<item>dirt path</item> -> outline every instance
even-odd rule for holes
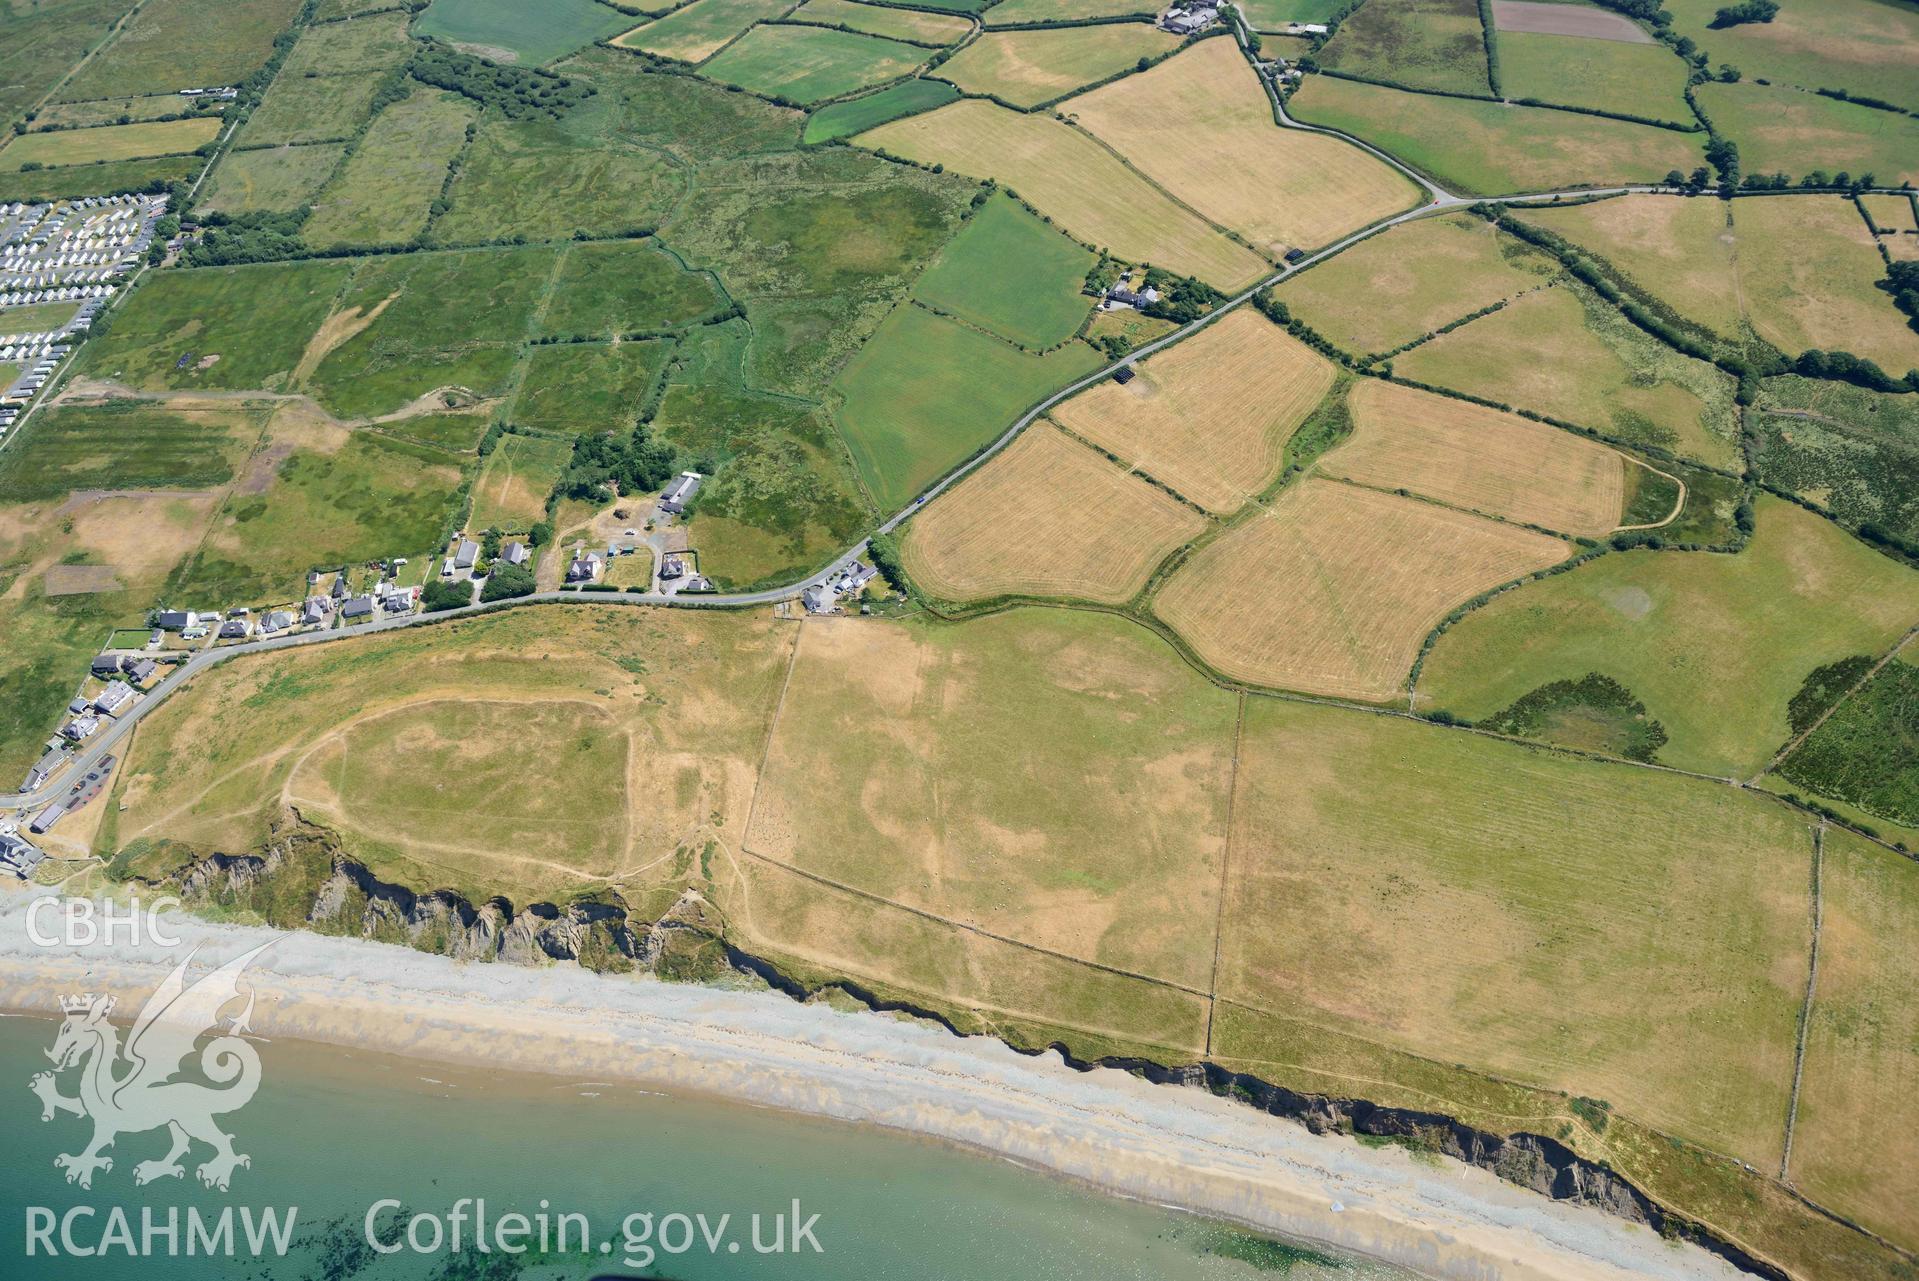
[[[1743,787],[1756,788],[1765,776],[1774,770],[1848,701],[1879,674],[1919,633],[1919,623],[1912,628],[1856,682],[1843,693],[1803,731],[1796,735],[1770,759],[1759,772],[1744,782]]]
[[[1660,521],[1644,524],[1616,526],[1613,532],[1626,532],[1661,528],[1674,522],[1683,511],[1688,495],[1688,488],[1681,478],[1654,467],[1650,464],[1619,451],[1615,450],[1622,459],[1673,481],[1678,488],[1678,496],[1670,513]]]
[[[1823,908],[1822,893],[1823,842],[1825,825],[1815,826],[1812,833],[1811,898],[1811,928],[1807,982],[1797,1029],[1793,1073],[1779,1175],[1780,1182],[1790,1184],[1790,1162],[1803,1074],[1806,1040],[1816,994]]]

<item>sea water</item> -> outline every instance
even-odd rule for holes
[[[48,1017],[0,1017],[0,1278],[183,1281],[538,1281],[606,1277],[914,1281],[1103,1281],[1262,1278],[1406,1281],[1408,1272],[1276,1242],[1174,1210],[1109,1197],[1002,1160],[868,1127],[703,1099],[653,1094],[626,1085],[457,1067],[305,1042],[259,1041],[264,1077],[254,1100],[218,1121],[251,1163],[234,1171],[228,1191],[204,1188],[194,1174],[210,1150],[198,1144],[184,1159],[185,1176],[135,1184],[135,1166],[166,1155],[166,1130],[121,1134],[89,1189],[68,1182],[54,1157],[83,1149],[93,1126],[66,1112],[45,1123],[29,1082],[44,1069],[59,1024]],[[76,1094],[78,1071],[58,1077],[63,1095]]]

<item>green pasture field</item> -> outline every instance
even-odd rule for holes
[[[544,517],[546,500],[573,457],[572,443],[509,433],[501,436],[480,470],[472,489],[472,502],[467,524],[474,529],[496,528],[508,532],[525,531]]]
[[[1919,618],[1919,577],[1813,514],[1763,495],[1757,502],[1757,528],[1748,545],[1736,555],[1669,551],[1616,553],[1501,595],[1442,634],[1419,675],[1418,703],[1476,720],[1491,716],[1542,685],[1599,671],[1623,684],[1671,734],[1659,758],[1667,764],[1717,775],[1749,777],[1790,737],[1787,704],[1813,669],[1852,655],[1883,652]]]
[[[315,202],[314,212],[302,229],[303,238],[316,247],[401,243],[414,239],[426,227],[432,203],[439,198],[449,165],[466,145],[466,131],[477,113],[469,99],[446,92],[418,86],[407,98],[383,108],[366,132],[355,152]]]
[[[927,59],[927,49],[887,39],[826,28],[794,25],[763,25],[753,29],[701,67],[701,75],[770,97],[789,99],[805,104],[838,97],[869,85],[903,76]]]
[[[1319,24],[1328,24],[1347,7],[1345,0],[1248,0],[1241,7],[1250,25],[1258,31],[1283,31],[1288,24],[1296,22]]]
[[[919,78],[906,81],[860,98],[835,102],[811,114],[804,125],[803,142],[813,144],[849,137],[892,120],[933,110],[959,97],[958,89],[943,81]]]
[[[1497,35],[1502,93],[1509,99],[1526,99],[1613,112],[1689,125],[1697,123],[1684,95],[1688,80],[1688,65],[1666,45],[1537,33],[1502,31]]]
[[[808,0],[790,16],[793,21],[810,21],[828,25],[842,25],[864,33],[920,44],[949,45],[963,38],[972,30],[972,23],[963,18],[894,7],[859,3],[854,0]]]
[[[1232,855],[1221,931],[1219,989],[1226,999],[1507,1080],[1597,1100],[1660,1130],[1752,1162],[1778,1165],[1809,951],[1812,832],[1803,818],[1777,804],[1704,781],[1582,760],[1398,719],[1278,700],[1248,699],[1239,750]]]
[[[303,262],[163,272],[142,284],[116,312],[110,332],[92,339],[81,349],[82,368],[87,375],[149,391],[198,388],[228,390],[283,390],[310,338],[328,314],[351,269],[344,261]]]
[[[1344,351],[1356,354],[1385,353],[1477,311],[1547,283],[1560,270],[1556,261],[1475,216],[1463,213],[1414,221],[1370,238],[1278,285],[1276,295],[1305,323]]]
[[[551,280],[560,251],[548,246],[389,256],[361,260],[333,324],[355,311],[364,326],[331,348],[314,369],[309,381],[314,394],[341,416],[367,416],[397,412],[416,398],[442,386],[461,387],[482,398],[506,392],[536,309]]]
[[[326,23],[353,17],[365,12],[386,8],[394,0],[318,0],[313,19],[314,23]]]
[[[1151,632],[1111,615],[1061,610],[1018,610],[959,626],[888,624],[805,628],[769,748],[746,845],[754,853],[884,898],[1057,952],[1195,987],[1207,984],[1212,966],[1212,926],[1228,817],[1235,700],[1177,661]],[[906,959],[882,954],[873,961],[886,968]]]
[[[519,392],[507,420],[522,426],[549,431],[580,434],[630,430],[668,353],[667,345],[659,342],[625,342],[614,344],[561,344],[530,347]]]
[[[441,412],[417,414],[382,423],[374,430],[453,453],[473,453],[489,425],[488,415],[469,412]]]
[[[795,0],[699,0],[616,38],[614,44],[693,64],[704,61],[758,22],[783,15],[795,6]]]
[[[116,37],[63,86],[57,96],[63,101],[152,93],[172,93],[183,87],[236,85],[268,61],[273,51],[273,40],[298,14],[301,0],[148,0]]]
[[[1809,1022],[1790,1176],[1807,1195],[1902,1243],[1913,1240],[1912,1206],[1919,1200],[1919,1149],[1911,1126],[1884,1121],[1906,1107],[1919,1089],[1919,1013],[1909,995],[1919,986],[1919,879],[1910,860],[1835,829],[1825,834],[1822,874],[1822,920],[1819,976]]]
[[[1841,520],[1855,526],[1870,524],[1919,545],[1919,396],[1871,392],[1845,383],[1788,376],[1766,380],[1757,406],[1748,411],[1748,425],[1757,435],[1756,469],[1767,482],[1821,504]]]
[[[1919,48],[1919,12],[1898,0],[1821,0],[1816,6],[1784,4],[1769,22],[1714,29],[1709,24],[1723,4],[1718,0],[1672,0],[1662,6],[1673,13],[1675,33],[1688,36],[1709,52],[1714,66],[1724,60],[1740,67],[1748,81],[1761,77],[1807,89],[1829,87],[1890,101],[1909,110],[1919,110],[1919,85],[1912,76],[1913,52]]]
[[[247,411],[173,411],[144,401],[115,401],[98,404],[64,405],[40,411],[29,430],[0,453],[0,489],[11,503],[63,497],[73,490],[136,488],[204,489],[228,483],[258,435],[262,417]]]
[[[1022,411],[1101,363],[1090,346],[1076,343],[1045,356],[1034,356],[909,303],[898,307],[864,348],[848,364],[834,386],[842,398],[837,417],[864,482],[882,512],[897,512],[932,482],[1008,428]]]
[[[38,111],[30,125],[31,129],[66,128],[82,128],[154,120],[191,110],[188,102],[174,93],[93,100],[73,103],[51,104]],[[221,112],[217,107],[198,114],[219,119]]]
[[[14,120],[41,98],[103,37],[113,23],[134,8],[132,0],[66,0],[59,4],[26,6],[0,5],[0,119]]]
[[[276,80],[355,73],[376,72],[400,65],[408,59],[414,47],[408,35],[408,13],[401,11],[373,15],[360,20],[311,26],[304,30],[277,75]]]
[[[1777,767],[1777,774],[1800,791],[1849,803],[1875,818],[1883,818],[1903,828],[1919,827],[1919,668],[1897,657],[1848,697]]]
[[[1490,96],[1485,36],[1477,0],[1372,0],[1347,16],[1319,55],[1320,65],[1358,76],[1392,81],[1415,88]]]
[[[1398,90],[1325,76],[1312,76],[1291,100],[1288,110],[1303,121],[1339,129],[1383,149],[1460,193],[1489,194],[1566,189],[1631,182],[1658,182],[1673,168],[1688,173],[1703,162],[1703,136],[1570,112],[1410,94]]]
[[[374,99],[382,87],[383,75],[376,73],[290,77],[283,71],[274,81],[263,100],[236,136],[236,146],[246,147],[320,141],[341,141],[352,137],[371,113]]]
[[[434,226],[435,238],[448,243],[482,241],[521,235],[534,240],[567,238],[580,231],[599,236],[632,232],[657,222],[686,188],[686,178],[656,151],[631,145],[623,136],[614,98],[596,95],[557,121],[545,117],[516,121],[490,117],[480,127],[449,194],[450,209]]]
[[[279,147],[228,153],[211,176],[195,208],[220,213],[290,212],[312,201],[338,166],[345,149],[343,144],[317,144],[297,147]]]
[[[850,147],[830,147],[717,164],[703,170],[701,185],[664,231],[669,244],[692,266],[714,269],[731,297],[745,307],[754,337],[744,357],[747,386],[816,398],[905,293],[931,256],[955,234],[978,185],[952,175],[939,175],[887,162]]]
[[[709,475],[686,522],[691,539],[701,554],[701,569],[725,589],[740,590],[793,579],[816,569],[871,528],[871,505],[863,498],[844,445],[818,408],[792,400],[761,395],[740,384],[741,348],[748,338],[743,323],[703,330],[675,371],[650,429],[660,438],[678,447],[691,466]]]
[[[1712,366],[1681,354],[1645,333],[1583,286],[1568,282],[1528,294],[1502,309],[1442,335],[1395,358],[1394,371],[1399,376],[1548,415],[1639,444],[1660,446],[1706,463],[1736,470],[1740,465],[1734,379]]]
[[[0,170],[0,201],[31,202],[149,190],[155,183],[190,182],[204,162],[196,155],[181,155],[98,164],[62,166],[22,173]]]
[[[718,311],[725,303],[708,276],[687,269],[654,242],[628,241],[570,245],[565,250],[539,325],[540,332],[547,335],[604,337],[676,328]]]
[[[537,5],[514,0],[434,0],[414,21],[414,30],[419,36],[440,38],[463,50],[506,63],[545,64],[631,26],[630,17],[592,0],[541,0]]]
[[[1144,23],[1111,23],[1089,26],[986,33],[939,67],[934,74],[951,81],[969,93],[990,95],[1018,107],[1029,108],[1061,98],[1089,84],[1107,79],[1133,67],[1142,58],[1161,56],[1178,47],[1180,39]]]
[[[1083,20],[1087,19],[1136,16],[1146,18],[1157,17],[1158,10],[1144,0],[1002,0],[983,12],[982,17],[988,29],[1022,23]]]
[[[929,306],[950,313],[1020,345],[1043,349],[1071,339],[1091,308],[1092,300],[1082,292],[1086,275],[1096,261],[1092,254],[1040,220],[1010,196],[997,194],[980,208],[958,235],[937,256],[915,286],[915,297]]]
[[[1795,181],[1817,168],[1828,173],[1874,174],[1882,185],[1919,182],[1919,119],[1777,86],[1763,86],[1748,81],[1730,85],[1709,82],[1698,87],[1694,95],[1718,128],[1738,144],[1744,171],[1769,174],[1782,171]]]
[[[40,332],[57,329],[73,318],[81,304],[69,301],[35,304],[19,307],[10,307],[0,311],[0,332],[12,334]],[[0,378],[0,385],[4,385],[4,380]]]
[[[182,120],[107,126],[99,128],[32,133],[18,136],[0,150],[0,168],[17,170],[30,162],[50,166],[82,165],[188,153],[216,137],[222,127],[218,118],[198,118]]]
[[[204,542],[177,573],[169,589],[177,595],[263,601],[288,600],[299,594],[307,572],[318,565],[351,563],[392,556],[432,555],[449,517],[462,476],[462,457],[423,445],[399,440],[377,432],[356,431],[340,441],[297,445],[272,471],[265,487],[256,493],[241,485],[230,495]]]

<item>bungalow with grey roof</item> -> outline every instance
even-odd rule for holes
[[[296,623],[295,615],[289,611],[280,610],[267,613],[260,621],[258,630],[260,634],[270,636],[290,628]]]
[[[83,714],[75,717],[62,728],[62,734],[71,741],[76,742],[83,741],[98,730],[100,723],[97,717],[89,714]]]
[[[50,748],[28,772],[20,790],[26,793],[37,791],[54,774],[61,768],[67,758],[65,752],[58,748]]]
[[[199,621],[198,614],[194,611],[179,611],[169,610],[158,613],[155,620],[156,626],[162,630],[179,632],[195,627]]]
[[[501,558],[508,564],[518,566],[526,564],[530,558],[530,551],[525,542],[515,540],[507,543],[502,547]]]
[[[114,680],[94,699],[93,706],[99,713],[112,715],[131,701],[135,695],[134,689],[124,681]]]
[[[97,656],[91,661],[90,670],[93,676],[105,678],[119,674],[122,669],[122,660],[121,656],[101,654]]]
[[[304,602],[301,612],[302,624],[311,625],[324,622],[333,613],[333,603],[326,597],[313,597]]]
[[[453,557],[454,570],[470,570],[478,561],[481,550],[479,543],[462,536],[456,545]]]
[[[126,673],[131,682],[137,685],[143,684],[154,676],[158,669],[158,664],[152,659],[138,659],[127,664],[125,668]]]
[[[223,623],[218,630],[218,638],[227,640],[244,639],[251,635],[253,626],[250,620],[243,618],[233,618]]]
[[[590,581],[598,578],[603,568],[602,558],[595,552],[584,552],[574,558],[566,572],[566,581],[574,583]]]
[[[358,596],[347,600],[342,606],[340,612],[342,619],[352,619],[371,616],[374,608],[374,598],[370,596]]]

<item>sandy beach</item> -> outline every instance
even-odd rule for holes
[[[800,1004],[774,993],[721,990],[594,974],[569,966],[534,968],[460,963],[391,946],[295,933],[280,936],[248,973],[257,1001],[251,1028],[261,1039],[302,1038],[434,1060],[636,1084],[886,1127],[976,1148],[1121,1194],[1237,1221],[1255,1229],[1372,1256],[1435,1278],[1686,1281],[1743,1275],[1722,1259],[1593,1210],[1557,1204],[1459,1163],[1421,1161],[1396,1148],[1369,1148],[1343,1136],[1323,1136],[1196,1089],[1156,1086],[1116,1070],[1075,1071],[1051,1055],[1028,1058],[988,1038],[961,1038],[924,1023]],[[126,1016],[190,947],[198,947],[193,973],[275,937],[274,932],[176,917],[171,926],[183,943],[47,948],[29,939],[25,893],[0,898],[0,1007],[56,1014],[61,993],[114,992]]]

